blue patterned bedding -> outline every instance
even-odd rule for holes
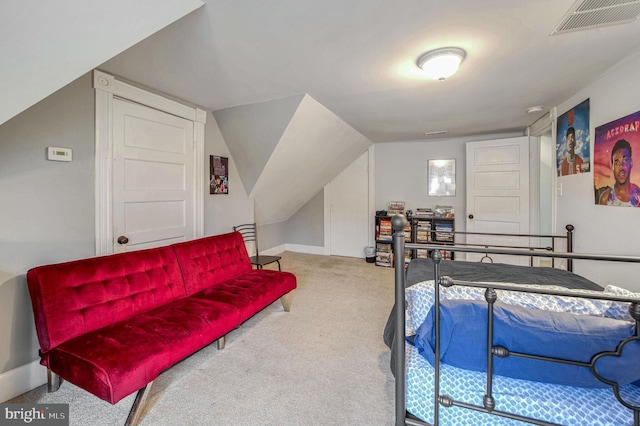
[[[582,388],[535,382],[498,376],[494,376],[493,393],[496,403],[496,410],[505,411],[553,423],[570,426],[584,426],[591,425],[614,426],[633,425],[633,412],[621,405],[615,398],[611,389],[595,388]],[[433,368],[429,362],[419,354],[415,347],[406,343],[406,375],[407,379],[406,400],[407,411],[424,421],[433,422]],[[485,374],[457,368],[442,364],[440,393],[470,404],[481,406],[486,386]],[[508,425],[522,425],[522,422],[458,407],[440,408],[440,424],[445,425],[495,426]],[[620,389],[626,401],[636,405],[640,404],[640,388],[634,385],[626,385]]]
[[[633,425],[633,413],[618,402],[610,388],[584,388],[529,381],[495,375],[493,383],[493,395],[496,402],[496,409],[557,424],[582,426],[591,425],[609,425],[614,426]],[[610,318],[620,320],[630,320],[626,304],[602,300],[531,294],[497,290],[498,300],[504,303],[534,309]],[[433,422],[433,367],[412,344],[406,343],[407,410],[424,421]],[[466,370],[441,363],[441,394],[446,394],[457,400],[481,407],[486,387],[486,373]],[[424,322],[433,304],[433,281],[424,281],[406,288],[406,336],[413,335],[415,328]],[[440,407],[440,420],[442,425],[521,425],[521,422],[468,409],[454,407],[448,408]],[[461,286],[448,288],[441,287],[441,300],[483,300],[484,289]],[[608,285],[603,292],[592,293],[588,290],[571,290],[571,292],[585,295],[610,294],[640,298],[640,294]],[[640,387],[632,384],[620,388],[624,400],[631,405],[640,406]],[[519,285],[525,287],[537,288],[537,285]]]

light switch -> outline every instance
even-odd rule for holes
[[[48,147],[47,150],[47,159],[53,161],[59,161],[68,162],[72,161],[72,150],[68,148]]]

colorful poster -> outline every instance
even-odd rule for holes
[[[556,147],[558,176],[564,176],[581,173],[590,172],[590,146],[589,123],[589,99],[587,99],[564,114],[559,117],[557,121],[557,140]]]
[[[635,182],[640,182],[640,167],[634,170],[632,158],[633,153],[640,153],[640,111],[595,128],[594,163],[594,180],[595,204],[636,207],[640,207],[640,189]]]
[[[228,158],[224,157],[210,155],[210,194],[228,194]]]

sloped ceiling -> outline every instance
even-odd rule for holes
[[[344,169],[368,149],[372,142],[354,129],[312,97],[307,94],[273,101],[216,111],[214,115],[240,174],[245,190],[255,200],[255,219],[259,224],[275,223],[287,220]]]
[[[163,0],[161,4],[154,0],[115,0],[107,1],[93,0],[19,1],[8,0],[0,2],[0,56],[3,65],[0,69],[0,91],[2,98],[0,105],[0,125],[6,121],[94,68],[156,32],[202,6],[202,0]]]
[[[247,194],[251,193],[274,150],[303,99],[303,94],[282,99],[215,111],[213,113],[230,152],[233,157]]]

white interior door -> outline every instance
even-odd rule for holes
[[[138,104],[118,99],[113,100],[113,253],[160,246],[194,238],[195,171],[194,166],[194,125],[191,121]]]
[[[529,198],[529,137],[514,138],[466,143],[466,162],[467,196],[466,228],[468,232],[498,233],[507,234],[528,234],[530,221]],[[467,235],[466,242],[479,245],[529,246],[529,238],[511,236],[507,237]],[[530,258],[510,256],[491,256],[494,262],[528,264]],[[466,260],[479,261],[484,255],[468,254]]]
[[[330,197],[330,255],[364,258],[364,248],[369,245],[369,235],[370,231],[369,221],[369,153],[367,151],[333,180],[329,185]]]

